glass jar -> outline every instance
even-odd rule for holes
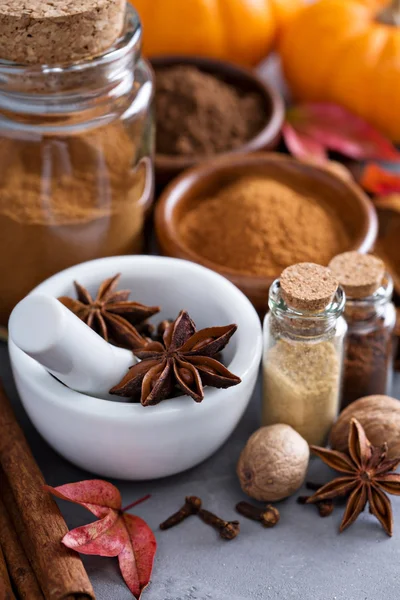
[[[394,347],[394,330],[396,323],[396,311],[392,302],[393,284],[390,274],[386,274],[381,286],[370,296],[363,298],[347,298],[346,306],[344,315],[348,326],[348,333],[346,337],[346,356],[344,370],[343,397],[342,408],[362,397],[370,395],[390,394],[393,375]]]
[[[151,69],[141,58],[141,26],[136,14],[130,6],[127,11],[124,33],[114,46],[100,56],[63,67],[23,66],[8,62],[0,62],[0,324],[5,324],[14,305],[43,279],[73,264],[103,256],[137,253],[142,250],[144,219],[152,201],[154,185],[153,164],[153,130],[152,105],[154,85]]]
[[[340,404],[344,339],[347,327],[342,315],[345,303],[345,295],[342,288],[338,288],[332,302],[323,310],[316,312],[310,312],[292,308],[284,300],[281,293],[280,281],[276,280],[271,286],[269,296],[269,313],[265,316],[264,327],[263,381],[263,425],[282,423],[290,425],[310,444],[322,445],[326,441],[329,431],[337,416]]]

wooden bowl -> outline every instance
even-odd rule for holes
[[[224,275],[246,294],[260,313],[266,313],[269,287],[274,279],[280,275],[279,271],[272,277],[245,275],[211,262],[199,255],[184,243],[180,235],[179,224],[183,216],[197,204],[203,200],[215,194],[218,190],[239,178],[248,175],[268,175],[272,178],[278,177],[287,183],[318,195],[323,203],[335,212],[344,225],[351,241],[350,246],[342,250],[355,250],[366,253],[371,250],[376,240],[378,227],[376,212],[371,202],[357,184],[343,179],[321,168],[309,165],[287,156],[274,153],[261,153],[252,155],[237,155],[210,160],[182,174],[165,189],[156,208],[155,222],[160,251],[165,255],[187,259],[199,263]]]
[[[221,156],[228,156],[240,153],[247,153],[265,150],[270,150],[276,148],[280,140],[285,111],[283,99],[277,91],[262,80],[252,71],[227,62],[207,58],[183,56],[163,56],[150,59],[151,66],[157,71],[179,65],[192,65],[205,72],[217,77],[221,80],[234,86],[245,92],[257,92],[264,100],[267,115],[267,119],[264,127],[257,135],[235,150],[217,155]],[[184,170],[203,162],[210,158],[204,155],[192,156],[166,155],[156,153],[155,162],[156,181],[158,185],[164,185]]]

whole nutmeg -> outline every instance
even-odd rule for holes
[[[309,460],[309,447],[306,441],[289,425],[281,424],[277,424],[269,426],[262,427],[251,436],[242,452],[237,465],[237,472],[243,491],[252,498],[263,502],[280,500],[293,494],[302,484],[305,478]]]
[[[350,420],[354,417],[359,421],[364,428],[368,438],[373,445],[378,446],[386,442],[388,445],[388,458],[395,458],[400,455],[400,401],[388,396],[380,395],[372,395],[360,399],[354,402],[344,409],[331,429],[330,438],[330,444],[332,448],[343,452],[347,451],[348,445],[348,436]]]

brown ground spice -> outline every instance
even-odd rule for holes
[[[249,176],[239,180],[224,188],[216,195],[201,202],[184,216],[180,225],[180,232],[186,245],[203,257],[214,263],[241,273],[262,276],[274,276],[290,265],[303,262],[316,262],[325,266],[334,255],[347,249],[349,245],[348,235],[338,217],[332,213],[315,198],[300,193],[279,181],[260,176]]]
[[[344,365],[344,373],[342,409],[362,397],[373,395],[386,395],[390,390],[392,367],[393,363],[394,341],[392,330],[386,326],[383,319],[379,319],[376,324],[376,328],[369,333],[358,334],[352,331],[346,338],[346,357]]]
[[[193,66],[181,66],[156,70],[156,108],[157,136],[156,145],[158,153],[172,155],[211,155],[235,149],[259,133],[265,124],[267,117],[262,97],[255,93],[245,93],[207,73],[202,72]]]
[[[82,135],[62,138],[49,137],[34,141],[0,138],[0,324],[5,325],[11,310],[32,288],[49,276],[60,270],[83,261],[105,256],[141,252],[144,213],[150,170],[144,160],[135,168],[137,148],[135,143],[120,125],[111,125]]]
[[[346,252],[337,256],[329,263],[329,267],[338,279],[346,294],[347,298],[344,316],[348,326],[344,367],[342,408],[362,397],[373,395],[385,395],[389,393],[392,379],[393,355],[393,331],[394,323],[392,307],[389,299],[384,306],[382,301],[383,295],[378,291],[382,284],[388,287],[388,281],[385,277],[385,263],[379,258],[370,254],[361,254],[357,252]],[[372,302],[371,297],[378,292],[376,300]]]

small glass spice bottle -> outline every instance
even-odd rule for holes
[[[334,275],[325,267],[310,263],[302,263],[285,269],[280,278],[271,285],[269,296],[269,311],[264,322],[263,393],[263,425],[284,423],[293,427],[310,444],[324,445],[330,429],[337,416],[340,404],[344,338],[347,327],[342,315],[345,303],[345,294]]]
[[[372,255],[365,255],[355,252],[347,252],[334,257],[329,266],[345,289],[347,300],[344,314],[348,327],[346,339],[346,351],[344,367],[343,392],[342,408],[363,396],[390,394],[393,372],[394,348],[394,330],[396,322],[396,312],[392,301],[393,284],[382,260]]]

